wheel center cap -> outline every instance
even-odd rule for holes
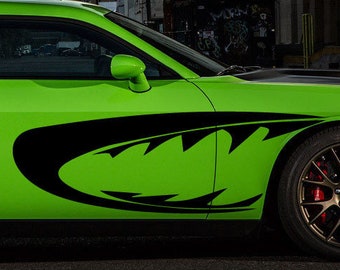
[[[336,195],[340,195],[340,188],[336,188],[334,192],[335,192]]]

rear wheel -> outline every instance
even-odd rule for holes
[[[279,205],[279,212],[284,227],[288,234],[301,248],[319,255],[340,259],[340,127],[334,127],[319,133],[310,138],[297,148],[288,161],[280,180],[278,197]]]

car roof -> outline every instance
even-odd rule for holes
[[[65,7],[63,8],[77,8],[78,10],[91,11],[95,13],[105,14],[111,11],[100,6],[89,3],[82,2],[74,0],[0,0],[1,9],[0,10],[0,14],[3,14],[4,8],[5,6],[7,10],[13,9],[18,14],[24,13],[29,10],[28,6],[32,7],[35,6],[37,7],[50,8],[60,7],[59,8]]]

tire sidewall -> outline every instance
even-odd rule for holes
[[[318,255],[322,254],[324,257],[335,259],[340,257],[340,246],[338,247],[327,243],[316,235],[306,223],[306,221],[302,215],[299,204],[298,194],[298,190],[300,178],[305,168],[316,155],[333,145],[340,144],[340,127],[336,127],[319,133],[308,139],[297,148],[288,160],[281,176],[278,191],[278,205],[279,213],[283,226],[287,233],[299,247],[308,252]]]

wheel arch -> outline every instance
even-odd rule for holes
[[[299,145],[300,145],[309,138],[314,135],[324,130],[338,126],[340,126],[340,120],[338,121],[324,122],[320,124],[312,126],[302,131],[289,140],[288,142],[280,152],[278,158],[277,158],[272,170],[267,188],[264,206],[262,218],[262,223],[264,228],[275,229],[281,229],[280,220],[278,212],[278,205],[277,196],[280,177],[281,173],[285,166],[287,161]]]

